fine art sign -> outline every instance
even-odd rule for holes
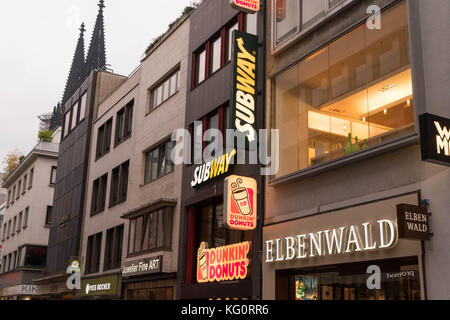
[[[400,239],[409,239],[428,240],[430,239],[429,228],[429,215],[426,207],[422,207],[408,204],[398,204],[397,207],[397,214],[398,234]]]
[[[231,175],[225,179],[224,188],[224,202],[225,206],[224,211],[224,224],[227,228],[237,230],[243,230],[243,231],[256,229],[257,225],[257,181],[253,178]]]
[[[248,274],[249,261],[248,256],[251,246],[251,242],[245,242],[216,248],[208,249],[208,245],[206,242],[202,242],[198,250],[197,259],[197,281],[200,283],[230,281],[232,280],[245,279]]]
[[[137,260],[125,263],[122,268],[122,276],[126,277],[128,276],[132,276],[144,274],[149,274],[158,273],[162,272],[162,256],[155,257]]]
[[[450,166],[450,119],[445,118],[426,113],[419,116],[421,148],[422,160],[425,161],[443,165]]]

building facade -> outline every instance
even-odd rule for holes
[[[49,227],[52,221],[53,194],[56,181],[57,163],[59,142],[56,138],[52,143],[48,142],[39,142],[8,178],[3,182],[3,187],[7,189],[8,194],[1,233],[2,255],[2,261],[0,278],[1,294],[1,299],[30,299],[37,294],[37,287],[33,284],[32,279],[41,275],[45,266],[48,245]]]
[[[172,132],[184,126],[186,99],[188,64],[189,15],[184,15],[153,47],[142,60],[138,69],[100,104],[93,126],[90,160],[82,237],[82,296],[88,297],[121,298],[129,300],[154,299],[169,300],[174,299],[176,292],[176,276],[178,252],[182,166],[173,164],[171,155],[175,142],[171,141]],[[86,286],[98,281],[112,283],[113,290],[98,292],[84,290]]]
[[[256,14],[247,14],[232,8],[227,0],[204,1],[192,14],[189,41],[189,69],[185,129],[189,131],[191,138],[189,164],[183,165],[183,172],[181,202],[181,219],[178,266],[178,280],[179,288],[177,299],[256,299],[260,298],[261,263],[259,251],[261,250],[261,220],[254,231],[240,231],[226,228],[224,222],[224,196],[225,178],[233,176],[243,176],[256,179],[258,188],[253,190],[257,195],[258,218],[262,215],[262,205],[260,188],[262,183],[258,165],[228,163],[235,157],[234,143],[229,149],[225,147],[222,153],[218,150],[204,157],[202,153],[214,142],[220,145],[223,141],[206,133],[211,129],[218,129],[226,137],[226,129],[234,129],[234,122],[232,84],[235,49],[237,45],[233,40],[233,31],[244,32],[255,36],[257,44],[250,54],[258,55],[260,63],[249,67],[250,73],[263,74],[263,41],[264,15],[262,10]],[[227,280],[218,274],[208,277],[204,269],[200,275],[200,265],[210,270],[203,260],[209,247],[220,251],[242,247],[242,274],[237,275],[233,269]],[[258,82],[249,80],[253,87],[259,88],[253,92],[256,98],[256,115],[252,122],[256,129],[262,127],[264,98],[262,94],[264,80],[261,76]],[[217,177],[207,177],[206,168],[215,162],[227,166],[222,171],[219,167]],[[209,259],[210,268],[215,263]]]
[[[448,271],[438,267],[450,259],[443,248],[449,240],[446,231],[449,202],[437,188],[450,179],[448,167],[422,162],[421,153],[419,117],[426,112],[449,118],[449,110],[443,94],[430,93],[446,83],[442,72],[432,73],[437,68],[448,70],[448,63],[443,55],[431,51],[427,32],[442,30],[443,12],[449,5],[444,1],[436,1],[430,6],[420,1],[358,1],[352,0],[330,1],[267,1],[267,61],[267,128],[279,129],[279,172],[266,180],[262,299],[319,300],[409,300],[448,298],[449,292],[437,278],[449,276]],[[407,204],[421,210],[424,214],[416,215],[410,221],[428,223],[433,235],[429,240],[407,237],[402,233],[398,206]],[[368,280],[373,273],[379,276],[379,285],[370,287]],[[429,239],[429,230],[418,230]],[[438,42],[445,37],[438,32]]]

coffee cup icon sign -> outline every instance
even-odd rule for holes
[[[244,187],[239,187],[233,190],[232,189],[232,194],[235,201],[241,214],[245,216],[249,215],[253,212],[250,205],[248,189]]]
[[[198,250],[198,262],[201,274],[202,280],[207,280],[207,266],[206,253],[205,248],[206,250],[206,246],[205,242],[202,242],[199,249]]]

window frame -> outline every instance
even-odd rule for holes
[[[51,166],[50,182],[50,186],[52,186],[56,185],[57,166]]]
[[[269,185],[275,187],[303,179],[345,166],[352,163],[369,159],[389,151],[390,150],[396,150],[411,143],[416,142],[419,134],[417,126],[415,124],[413,131],[387,141],[370,146],[366,149],[337,158],[329,160],[324,163],[301,169],[290,172],[278,177],[274,175],[270,175],[268,181]],[[275,123],[276,105],[274,101],[276,97],[274,84],[277,77],[290,68],[295,66],[306,60],[324,48],[329,46],[336,41],[364,24],[364,20],[358,20],[347,29],[343,31],[319,46],[313,49],[286,67],[267,78],[270,82],[269,98],[270,104],[270,129],[275,128]],[[381,15],[393,7],[403,2],[399,0],[383,8]],[[342,9],[340,5],[345,6],[349,3],[356,0],[345,0],[344,2],[335,6],[333,10],[339,7],[339,11]],[[269,143],[268,148],[270,154],[273,152]],[[412,28],[408,19],[407,24],[408,28]],[[270,131],[268,141],[272,138]],[[416,109],[412,110],[416,115]],[[411,70],[413,64],[411,59]],[[413,98],[414,96],[414,85],[413,87]],[[412,55],[411,50],[408,54]]]
[[[52,218],[53,212],[52,212],[53,207],[51,206],[47,206],[46,211],[45,223],[44,226],[46,227],[50,227],[52,223]]]
[[[128,160],[123,163],[112,170],[111,175],[110,197],[109,200],[109,209],[117,205],[126,201],[127,200],[129,172],[130,160]],[[117,199],[115,199],[114,195],[117,191]],[[117,179],[116,177],[117,174]]]
[[[111,228],[106,231],[106,237],[104,258],[103,271],[113,270],[121,268],[122,258],[123,235],[124,229],[124,223],[116,227]]]
[[[164,141],[153,147],[143,152],[144,160],[144,185],[151,183],[175,171],[175,165],[170,159],[166,159],[166,162],[164,168],[164,173],[160,172],[161,165],[162,159],[166,156],[167,152],[167,146],[172,143],[172,151],[175,146],[175,142],[169,138],[162,140]],[[156,177],[152,180],[153,172],[153,153],[157,151],[158,149],[158,157]],[[167,171],[168,160],[172,163],[171,170]],[[152,153],[152,157],[150,159],[150,164],[148,161],[148,155]],[[164,149],[164,155],[160,152]]]
[[[114,142],[115,140],[114,148],[115,148],[122,143],[128,139],[132,134],[133,108],[134,110],[134,98],[116,113],[115,136]],[[120,122],[123,118],[123,125],[120,129]]]
[[[146,115],[152,112],[158,108],[177,94],[180,90],[181,76],[180,67],[180,63],[179,63],[174,67],[160,79],[152,86],[148,90],[149,100],[146,110]],[[158,90],[162,89],[165,85],[167,81],[169,86],[168,97],[164,100],[164,95],[162,90],[161,102],[157,105],[157,98]],[[175,87],[172,91],[172,77],[175,76]]]
[[[165,206],[160,208],[152,210],[140,215],[130,219],[129,226],[127,250],[127,258],[137,256],[139,256],[143,254],[161,251],[165,251],[172,252],[172,243],[174,219],[174,207],[170,206]],[[156,215],[156,237],[155,235],[156,242],[155,247],[147,249],[136,251],[136,227],[139,219],[143,222],[147,217],[146,228],[150,228],[150,215]],[[162,232],[162,246],[157,246],[161,239],[158,237],[160,236],[158,228],[160,221],[162,219],[163,228]],[[141,230],[142,236],[141,241],[147,240],[144,237],[146,233],[144,229],[141,226]],[[169,220],[167,221],[168,225],[166,227],[164,224],[164,214]],[[130,250],[131,246],[129,245],[132,244],[133,249],[132,253]],[[134,232],[130,231],[134,225]],[[150,233],[148,233],[148,237],[150,237]]]
[[[279,53],[288,47],[294,42],[302,38],[311,32],[319,26],[325,23],[335,15],[339,13],[346,8],[351,4],[360,0],[345,0],[330,7],[330,0],[321,0],[325,2],[325,10],[323,14],[311,21],[306,24],[306,26],[302,26],[302,0],[299,3],[299,13],[297,31],[288,36],[277,44],[277,40],[276,3],[277,0],[271,0],[272,9],[270,15],[271,22],[272,26],[271,31],[271,52],[274,56]]]
[[[95,180],[93,182],[91,197],[91,209],[90,216],[93,216],[102,212],[105,210],[108,179],[108,172]]]
[[[96,157],[95,160],[96,161],[109,153],[111,148],[112,127],[113,125],[113,117],[109,119],[97,129]]]
[[[85,274],[91,274],[100,272],[102,241],[102,232],[99,232],[88,237],[86,252]]]

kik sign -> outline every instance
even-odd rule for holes
[[[422,160],[443,165],[450,166],[450,119],[448,119],[427,113],[419,116],[420,127]]]
[[[233,33],[234,46],[233,47],[233,60],[232,95],[231,99],[232,107],[232,119],[234,128],[238,136],[245,139],[245,145],[247,149],[256,149],[257,125],[256,121],[257,117],[257,76],[258,54],[258,37],[247,33],[235,30]]]

